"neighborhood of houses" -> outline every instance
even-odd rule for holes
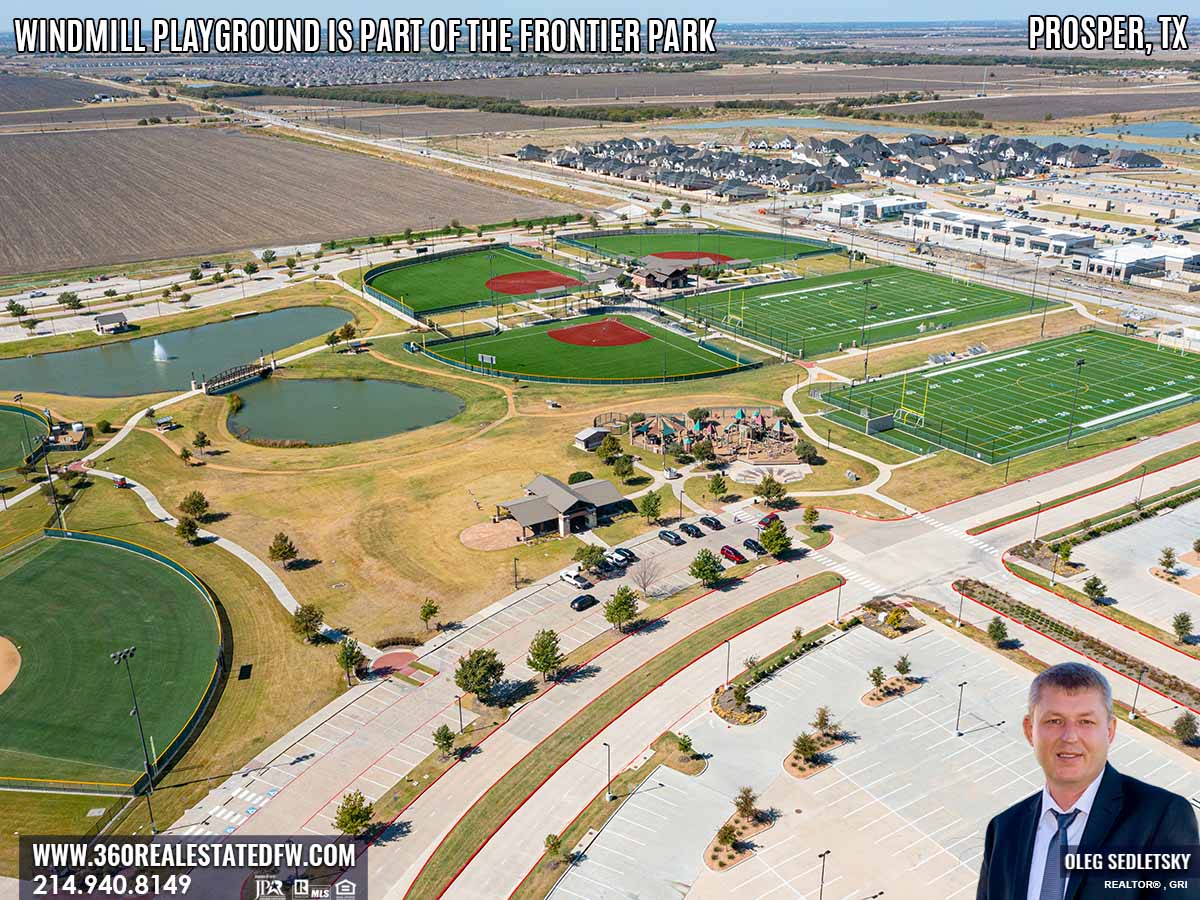
[[[887,142],[865,133],[851,140],[787,137],[771,140],[745,133],[736,147],[724,148],[706,144],[698,147],[674,143],[668,138],[622,138],[594,144],[576,144],[552,151],[530,144],[515,152],[516,159],[572,168],[590,173],[689,190],[710,192],[729,201],[750,201],[767,197],[769,191],[816,193],[871,180],[889,179],[913,185],[976,182],[1048,174],[1053,166],[1077,170],[1110,167],[1117,169],[1143,169],[1161,167],[1162,161],[1143,152],[1058,143],[1041,146],[1028,140],[990,134],[969,141],[962,133],[939,137],[915,133]],[[787,151],[787,156],[765,156],[746,151]]]

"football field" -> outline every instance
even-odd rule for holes
[[[689,258],[708,256],[719,262],[726,262],[737,259],[746,259],[756,262],[772,259],[788,259],[828,251],[829,247],[799,238],[786,238],[748,232],[741,233],[715,230],[675,231],[664,230],[646,234],[618,232],[590,237],[571,238],[567,243],[614,257],[636,260],[649,255],[685,261]]]
[[[723,290],[672,300],[663,305],[719,329],[724,328],[808,359],[855,346],[868,347],[984,321],[1041,311],[1047,300],[933,274],[892,266],[881,266],[813,278]],[[1050,309],[1063,304],[1050,302]]]
[[[949,448],[988,462],[996,462],[1066,441],[1069,434],[1074,441],[1108,428],[1200,399],[1200,356],[1164,349],[1146,341],[1099,331],[1088,331],[948,365],[836,389],[823,395],[826,401],[854,415],[860,427],[866,418],[896,413],[896,429],[879,432],[876,436],[907,446],[906,435],[928,444]]]
[[[545,288],[560,288],[564,291],[578,290],[585,286],[583,274],[544,259],[516,252],[503,246],[481,251],[425,260],[419,259],[410,264],[386,270],[368,278],[368,284],[376,290],[406,305],[419,314],[435,310],[490,303],[502,303],[513,296],[532,295]]]

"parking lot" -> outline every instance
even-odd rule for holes
[[[711,755],[706,771],[693,779],[661,767],[624,804],[552,894],[558,898],[674,898],[689,890],[692,897],[817,897],[821,890],[819,853],[828,849],[823,897],[833,900],[861,900],[885,889],[889,898],[969,897],[976,883],[987,822],[993,814],[1040,789],[1043,779],[1020,728],[1031,674],[938,625],[907,638],[891,642],[861,627],[788,667],[754,690],[752,697],[768,709],[766,718],[752,728],[734,728],[705,710],[676,729],[692,736],[697,752]],[[1116,768],[1194,799],[1200,806],[1200,764],[1122,724],[1110,756]],[[760,794],[760,807],[777,811],[776,825],[759,836],[756,855],[731,870],[710,872],[702,862],[703,849],[730,812],[737,788],[748,783]],[[807,780],[796,780],[781,770],[792,741],[824,703],[854,738],[834,751],[835,765]],[[876,709],[867,708],[858,700],[870,687],[865,673],[876,664],[889,669],[901,653],[909,654],[914,674],[927,680],[919,690]],[[965,681],[960,738],[955,732],[959,682]]]

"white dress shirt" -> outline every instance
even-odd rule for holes
[[[1053,798],[1047,786],[1043,787],[1040,816],[1038,821],[1031,863],[1027,900],[1040,900],[1041,888],[1050,843],[1058,827],[1053,811],[1063,814],[1076,810],[1080,811],[1067,830],[1067,847],[1078,847],[1086,826],[1103,774],[1103,770],[1069,810],[1062,809]],[[1064,895],[1068,881],[1068,877],[1064,882]]]

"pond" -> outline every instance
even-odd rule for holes
[[[1200,134],[1200,123],[1177,120],[1161,120],[1163,121],[1131,123],[1097,129],[1098,133],[1165,138],[1185,138],[1195,134]]]
[[[188,389],[193,376],[198,379],[256,359],[261,352],[269,354],[336,329],[353,318],[349,312],[338,307],[308,306],[283,309],[155,335],[75,350],[0,360],[0,388],[94,397],[130,396]]]
[[[373,440],[449,420],[464,408],[464,401],[455,394],[402,381],[339,378],[303,379],[275,377],[252,383],[233,391],[244,400],[242,409],[228,417],[230,432],[243,439],[285,445],[322,445]]]

